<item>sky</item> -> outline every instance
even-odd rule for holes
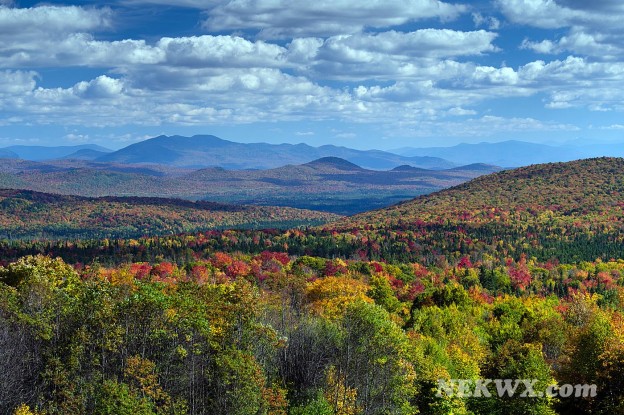
[[[131,0],[46,2],[0,0],[0,145],[71,145],[93,143],[116,149],[153,136],[209,134],[239,142],[333,144],[362,149],[441,146],[513,139],[550,144],[624,141],[624,3],[620,0],[482,0],[462,2],[427,0]]]

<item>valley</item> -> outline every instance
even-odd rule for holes
[[[115,196],[165,197],[192,200],[203,200],[222,203],[248,204],[268,206],[273,205],[323,211],[343,215],[347,215],[386,206],[443,188],[455,185],[483,174],[498,170],[498,167],[478,164],[442,170],[427,170],[404,165],[387,171],[365,169],[338,157],[328,157],[300,165],[290,165],[267,170],[226,170],[222,168],[208,168],[196,170],[153,164],[128,164],[104,163],[80,160],[64,160],[37,162],[22,160],[4,160],[0,166],[0,188],[21,189],[69,195],[92,197]]]

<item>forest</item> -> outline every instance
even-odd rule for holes
[[[4,239],[0,246],[0,414],[238,414],[242,415],[531,414],[615,414],[624,412],[624,249],[622,159],[594,159],[578,162],[534,166],[481,177],[463,185],[388,208],[313,227],[256,230],[232,229],[127,238]],[[441,379],[531,379],[538,397],[505,396],[473,397],[437,393]],[[596,385],[596,396],[550,397],[544,391],[580,384]]]

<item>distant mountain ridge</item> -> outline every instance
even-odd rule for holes
[[[570,148],[563,148],[540,144],[512,140],[494,143],[484,142],[476,144],[468,144],[464,143],[450,147],[408,148],[395,150],[404,156],[430,156],[443,158],[455,163],[463,165],[480,163],[484,163],[507,167],[517,167],[525,165],[566,161],[582,158],[580,152]]]
[[[98,157],[95,161],[104,162],[129,163],[156,163],[188,168],[221,167],[234,170],[275,168],[290,164],[303,164],[325,157],[339,157],[364,168],[383,170],[406,164],[429,169],[442,169],[455,167],[455,164],[436,157],[408,157],[378,150],[358,150],[330,145],[315,147],[305,144],[238,143],[222,139],[212,135],[197,135],[192,137],[174,136],[159,136],[133,144],[114,152]]]
[[[0,158],[7,159],[14,159],[19,157],[16,153],[10,150],[6,149],[0,149]]]
[[[15,157],[5,157],[8,158],[19,158],[32,161],[41,161],[62,158],[83,150],[90,150],[105,153],[111,152],[113,150],[94,144],[83,144],[85,145],[65,146],[32,146],[18,145],[6,147],[0,149],[0,158],[6,158],[2,155],[5,150],[17,156]]]
[[[229,170],[214,167],[196,170],[176,168],[170,166],[105,163],[73,159],[36,162],[21,160],[5,160],[0,165],[0,187],[94,197],[103,196],[122,196],[163,197],[261,205],[277,205],[326,211],[341,214],[351,214],[374,208],[384,207],[421,194],[458,184],[483,174],[498,170],[498,168],[465,170],[427,170],[404,165],[402,169],[387,171],[365,169],[344,159],[333,157],[326,157],[299,165],[289,165],[267,170]]]
[[[62,159],[79,160],[84,160],[91,161],[103,156],[111,151],[103,151],[87,148],[83,148],[72,153],[68,155],[61,157]]]

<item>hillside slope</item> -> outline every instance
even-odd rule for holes
[[[239,206],[205,202],[194,202],[171,199],[153,198],[123,198],[117,197],[91,198],[55,195],[29,191],[0,189],[0,239],[23,238],[43,238],[47,239],[64,238],[138,237],[144,235],[159,235],[215,229],[232,228],[284,228],[305,225],[316,225],[338,218],[331,214],[287,208],[244,206]]]
[[[487,258],[486,254],[498,258],[511,257],[518,258],[523,254],[545,260],[552,258],[566,262],[624,257],[624,252],[621,248],[624,241],[624,158],[597,158],[571,162],[537,165],[482,176],[464,184],[390,207],[361,214],[330,225],[330,230],[360,235],[352,243],[373,257],[397,258],[434,263],[442,257],[454,262],[464,255],[478,261]]]

